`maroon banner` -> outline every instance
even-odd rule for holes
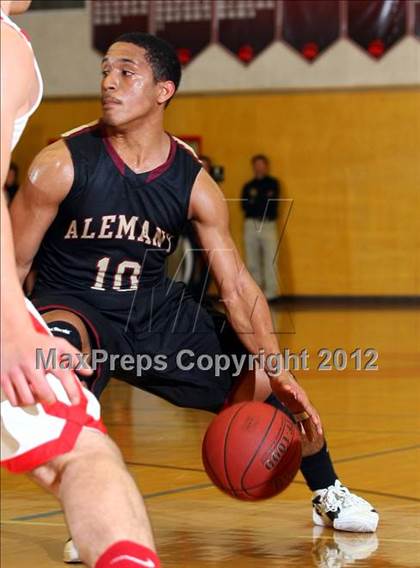
[[[136,31],[147,32],[149,25],[149,0],[94,0],[90,2],[92,13],[93,37],[93,46],[102,53],[106,52],[110,44],[120,35],[125,32],[132,31]]]
[[[339,17],[339,1],[319,0],[315,2],[312,0],[286,0],[283,4],[283,22],[282,37],[284,41],[290,45],[309,61],[313,61],[324,51],[338,39],[340,30]]]
[[[414,27],[415,29],[415,33],[418,38],[420,38],[420,3],[418,0],[415,5],[415,23]]]
[[[174,46],[177,51],[180,60],[183,65],[187,64],[203,50],[211,42],[212,0],[153,0],[152,5],[154,26],[156,35],[164,39]]]
[[[363,0],[352,0],[348,5],[348,34],[351,39],[370,54],[373,58],[380,58],[391,47],[405,35],[406,31],[406,0],[371,0],[367,2]]]
[[[280,39],[295,49],[309,61],[313,61],[340,37],[340,16],[342,33],[360,46],[374,58],[379,58],[408,32],[420,35],[420,3],[416,0],[407,11],[407,0],[185,0],[93,0],[88,3],[91,7],[93,28],[93,46],[103,54],[112,42],[123,32],[132,31],[152,32],[168,41],[176,48],[181,64],[187,64],[212,42],[217,41],[244,63],[248,64],[274,41]]]
[[[225,0],[221,2],[216,2],[216,13],[218,21],[219,42],[244,63],[249,63],[267,47],[275,38],[276,1],[272,0]]]

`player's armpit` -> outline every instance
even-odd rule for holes
[[[19,278],[22,284],[27,275],[44,236],[56,215],[60,204],[70,191],[73,182],[74,172],[71,156],[64,141],[60,140],[45,148],[36,156],[29,169],[25,180],[14,198],[10,210],[15,247],[16,259]]]

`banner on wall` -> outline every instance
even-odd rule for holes
[[[244,63],[249,63],[274,41],[276,30],[276,11],[278,4],[275,0],[227,0],[216,4],[217,9],[215,16],[217,20],[218,37],[220,44]]]
[[[149,28],[150,1],[146,0],[96,0],[90,3],[91,7],[91,17],[93,32],[93,45],[100,53],[105,53],[110,44],[121,34],[130,31],[140,31],[147,32]]]
[[[378,58],[380,57],[405,35],[407,20],[407,4],[406,0],[395,0],[388,2],[381,0],[371,0],[367,3],[360,0],[354,0],[348,4],[348,34],[350,38],[372,56]]]
[[[176,49],[181,63],[186,66],[211,43],[218,43],[244,64],[249,64],[274,41],[281,41],[296,51],[308,62],[316,61],[328,47],[341,38],[354,42],[368,55],[379,60],[406,34],[420,34],[420,10],[418,1],[395,0],[185,0],[95,0],[90,2],[93,33],[93,46],[103,54],[119,34],[129,31],[140,31],[154,33],[170,42]]]
[[[183,65],[187,64],[211,43],[211,36],[212,14],[213,4],[212,0],[173,0],[169,2],[165,0],[155,0],[152,9],[152,13],[151,30],[158,36],[164,39],[174,46],[177,51],[179,59]]]

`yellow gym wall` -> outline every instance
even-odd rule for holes
[[[283,197],[293,200],[291,212],[280,247],[279,266],[281,293],[289,295],[420,295],[420,123],[419,92],[413,89],[393,90],[300,92],[267,94],[213,95],[180,95],[166,110],[166,128],[176,135],[201,136],[203,141],[202,151],[224,167],[226,176],[223,191],[228,199],[238,200],[243,183],[250,177],[249,157],[256,153],[265,153],[272,159],[272,173],[282,179]],[[46,100],[33,118],[13,158],[24,170],[37,151],[50,139],[69,129],[95,119],[100,111],[98,101],[90,99]],[[238,201],[229,201],[232,231],[237,244],[242,248],[242,217]],[[290,204],[283,206],[282,225]]]

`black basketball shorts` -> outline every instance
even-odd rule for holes
[[[77,296],[64,293],[36,295],[32,300],[41,314],[58,309],[67,310],[79,316],[85,324],[89,334],[93,351],[92,363],[95,373],[89,387],[98,398],[111,376],[156,395],[178,406],[217,412],[222,408],[234,386],[237,378],[248,362],[248,352],[222,313],[205,309],[197,304],[186,292],[182,284],[172,283],[170,291],[162,288],[152,291],[143,291],[129,309],[110,309],[105,305],[99,308]]]

